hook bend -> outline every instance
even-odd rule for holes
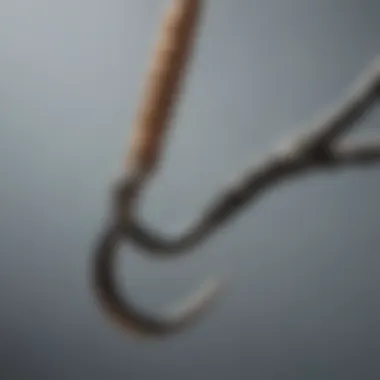
[[[93,279],[97,295],[101,305],[109,317],[121,327],[136,335],[147,337],[162,336],[181,331],[194,322],[213,304],[221,290],[222,281],[219,279],[211,279],[205,283],[201,288],[184,302],[183,306],[177,307],[171,312],[163,316],[159,316],[151,312],[146,312],[134,305],[128,296],[122,293],[120,287],[116,281],[113,268],[116,255],[123,239],[128,238],[128,233],[124,228],[122,232],[116,227],[112,226],[107,228],[99,240],[95,250],[95,255],[93,273]]]

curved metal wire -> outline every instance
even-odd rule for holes
[[[111,227],[107,227],[97,246],[94,264],[94,278],[97,294],[109,315],[115,317],[126,327],[145,335],[161,335],[176,331],[188,324],[201,314],[217,293],[219,288],[219,283],[215,282],[212,286],[202,290],[193,302],[186,305],[183,312],[171,318],[155,317],[142,312],[121,296],[113,276],[112,264],[120,238],[130,238],[132,229],[131,216],[135,208],[139,194],[148,177],[157,167],[165,133],[168,127],[168,121],[173,111],[173,106],[178,94],[180,85],[190,53],[202,5],[201,0],[174,0],[166,15],[150,73],[141,108],[137,114],[136,127],[132,145],[129,151],[127,163],[127,178],[121,182],[113,200],[112,219]]]
[[[142,336],[161,336],[170,334],[181,331],[201,316],[211,305],[220,289],[220,281],[211,281],[204,285],[196,294],[192,295],[190,299],[185,302],[183,307],[177,308],[177,312],[162,316],[157,316],[141,310],[133,304],[127,296],[121,292],[119,287],[116,282],[113,269],[114,258],[119,245],[127,238],[125,229],[121,232],[117,227],[111,226],[104,231],[95,250],[94,267],[94,278],[97,295],[108,315],[123,328],[127,328],[129,332]]]
[[[93,280],[97,295],[106,314],[130,332],[145,336],[161,336],[180,331],[198,318],[212,303],[220,289],[220,283],[214,280],[209,287],[202,289],[191,302],[187,303],[178,314],[160,316],[140,310],[119,288],[114,275],[114,259],[120,245],[126,240],[142,248],[141,252],[160,257],[176,256],[197,246],[246,206],[250,201],[255,200],[272,186],[311,170],[324,170],[376,163],[380,162],[380,140],[362,144],[341,144],[338,140],[353,127],[378,99],[380,94],[380,58],[365,72],[344,102],[317,123],[312,131],[294,139],[287,147],[276,152],[246,172],[217,198],[195,223],[178,237],[168,237],[140,223],[136,216],[141,190],[157,166],[168,119],[174,103],[174,95],[178,93],[180,79],[186,62],[201,4],[201,0],[173,0],[173,6],[169,11],[150,77],[144,101],[137,118],[135,134],[127,165],[128,169],[126,177],[118,184],[112,199],[111,219],[97,242],[93,264]]]
[[[161,336],[180,331],[197,319],[210,307],[221,289],[222,280],[211,279],[201,287],[199,291],[191,296],[181,307],[177,307],[171,315],[157,316],[138,309],[126,295],[122,293],[116,281],[113,267],[118,248],[130,238],[131,212],[138,200],[140,189],[144,182],[144,176],[130,175],[127,180],[123,180],[118,184],[112,200],[111,220],[102,233],[96,245],[93,263],[93,277],[96,293],[104,309],[111,318],[124,328],[135,334],[143,336]]]

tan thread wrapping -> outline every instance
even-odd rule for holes
[[[131,148],[127,157],[127,168],[137,168],[146,173],[153,170],[158,161],[166,130],[168,129],[169,121],[174,102],[179,90],[180,81],[183,76],[190,51],[194,34],[199,17],[201,5],[201,0],[174,0],[166,15],[153,59],[153,63],[149,73],[142,101],[135,122]]]

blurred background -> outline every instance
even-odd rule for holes
[[[122,172],[124,155],[156,35],[169,0],[3,0],[0,4],[0,306],[0,377],[4,379],[100,379],[258,379],[262,380],[319,379],[378,379],[380,375],[379,231],[380,215],[380,176],[378,167],[315,174],[286,184],[263,197],[193,254],[174,261],[149,260],[134,253],[119,256],[120,282],[142,306],[159,311],[196,288],[210,274],[226,273],[230,279],[228,291],[212,312],[183,334],[158,342],[136,341],[110,324],[98,308],[90,286],[89,269],[92,248],[106,212],[111,182]],[[168,233],[180,232],[199,213],[225,183],[292,135],[309,129],[320,109],[338,101],[361,71],[380,53],[380,4],[375,0],[208,0],[191,66],[169,140],[163,167],[146,196],[142,213],[146,221]],[[370,138],[379,134],[380,112],[374,111],[355,135]]]

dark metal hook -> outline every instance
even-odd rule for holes
[[[93,270],[93,278],[98,298],[109,316],[131,332],[147,336],[160,336],[179,331],[186,327],[201,315],[211,303],[220,288],[220,283],[215,281],[202,291],[178,313],[171,316],[158,316],[144,312],[133,305],[129,299],[121,294],[113,273],[114,258],[122,241],[127,240],[143,249],[143,252],[163,257],[178,254],[196,246],[228,220],[249,201],[256,198],[271,186],[283,180],[312,170],[341,168],[358,165],[368,165],[380,162],[380,142],[375,141],[363,144],[340,144],[338,140],[343,134],[349,131],[379,98],[380,80],[380,62],[379,58],[363,75],[341,106],[336,108],[315,126],[314,130],[294,140],[284,149],[275,153],[245,173],[207,209],[198,222],[177,238],[169,238],[138,223],[135,217],[135,211],[142,188],[157,166],[167,123],[186,61],[200,6],[201,0],[174,0],[174,6],[170,10],[164,26],[164,31],[148,83],[148,88],[136,124],[136,130],[129,159],[126,179],[120,182],[112,200],[111,221],[102,234],[96,246]]]
[[[131,176],[129,180],[123,181],[118,185],[114,195],[112,207],[112,219],[115,223],[110,223],[103,232],[95,248],[95,255],[93,263],[93,280],[97,295],[104,309],[111,318],[124,328],[128,328],[132,333],[144,336],[161,336],[180,331],[197,319],[208,309],[220,289],[221,282],[215,280],[209,281],[196,293],[173,314],[160,317],[150,313],[146,313],[134,306],[127,296],[122,294],[114,276],[113,265],[119,246],[130,238],[129,227],[129,219],[132,208],[137,200],[138,190],[144,179],[138,176]]]
[[[122,240],[126,238],[125,229],[122,233],[116,228],[112,226],[107,228],[100,240],[96,249],[94,261],[94,280],[98,297],[107,313],[111,318],[124,328],[126,328],[133,333],[144,336],[161,336],[180,331],[185,328],[202,315],[208,308],[211,304],[220,288],[218,281],[213,281],[202,287],[182,308],[178,308],[177,312],[169,316],[158,317],[152,314],[143,312],[133,305],[126,295],[121,293],[119,287],[114,278],[113,263],[116,252]]]
[[[94,280],[98,295],[104,308],[110,316],[117,319],[124,327],[144,335],[161,335],[176,331],[185,326],[200,315],[216,294],[220,285],[214,281],[207,289],[203,289],[190,303],[185,306],[183,311],[172,317],[155,317],[144,313],[140,311],[121,295],[115,280],[112,268],[113,260],[121,240],[130,238],[133,224],[129,223],[142,188],[151,174],[156,169],[162,147],[162,143],[175,100],[189,55],[201,9],[201,0],[173,0],[172,6],[167,13],[153,62],[141,107],[137,115],[135,134],[133,137],[127,164],[127,179],[122,181],[114,195],[110,226],[106,228],[96,248],[96,253],[94,261]]]

